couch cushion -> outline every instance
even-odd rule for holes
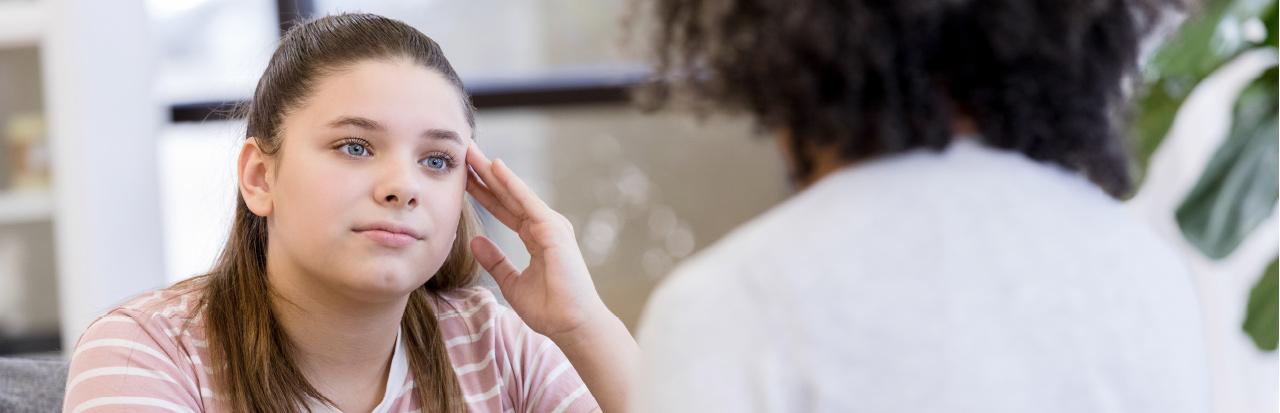
[[[0,412],[58,412],[62,410],[63,399],[68,372],[69,362],[61,359],[35,359],[0,357]]]

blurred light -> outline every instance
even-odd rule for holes
[[[593,212],[588,220],[587,226],[584,231],[582,243],[585,247],[586,257],[589,265],[598,265],[606,262],[616,246],[617,238],[621,231],[624,221],[622,214],[613,208],[602,208]]]
[[[609,134],[599,134],[592,142],[590,150],[592,159],[602,163],[610,163],[621,157],[621,149],[620,144],[616,138]]]
[[[655,205],[651,210],[648,220],[648,224],[653,238],[661,239],[665,239],[669,233],[675,229],[679,219],[673,209],[665,205]]]
[[[623,198],[624,202],[633,205],[642,206],[647,204],[649,197],[650,185],[650,181],[644,172],[637,167],[626,162],[616,166],[611,172],[612,178]]]
[[[185,11],[199,6],[208,0],[148,0],[148,5],[153,11],[164,13],[175,13]]]
[[[687,223],[681,223],[666,236],[666,243],[667,251],[673,256],[677,258],[682,258],[690,254],[695,249],[695,239],[691,229]]]
[[[646,275],[653,279],[659,279],[669,271],[674,263],[673,258],[665,251],[659,248],[651,248],[644,253],[641,260],[641,264]]]

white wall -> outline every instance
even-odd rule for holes
[[[154,63],[147,19],[141,0],[40,0],[47,3],[49,23],[42,46],[46,106],[53,165],[55,236],[64,351],[72,348],[84,328],[100,314],[136,294],[161,285],[164,280],[160,214],[155,158],[155,140],[164,110],[151,97]]]
[[[225,243],[234,214],[234,203],[236,199],[236,162],[246,123],[242,121],[190,123],[170,125],[162,129],[157,145],[165,246],[165,279],[170,283],[206,273],[211,267]]]

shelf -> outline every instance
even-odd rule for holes
[[[0,48],[8,48],[37,46],[40,42],[46,22],[45,8],[40,1],[32,0],[0,0]]]
[[[61,335],[57,332],[46,332],[12,337],[0,337],[0,356],[8,356],[37,357],[48,356],[50,353],[59,351],[61,347]]]
[[[482,110],[521,107],[545,107],[573,105],[627,104],[631,101],[630,90],[646,81],[647,73],[630,65],[599,68],[564,70],[541,75],[513,78],[465,79],[474,108]],[[170,108],[170,121],[175,123],[229,120],[237,115],[236,108],[248,102],[231,100],[173,104]]]
[[[48,191],[8,191],[0,192],[0,225],[48,221],[52,216],[52,197]]]

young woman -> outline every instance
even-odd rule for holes
[[[258,85],[248,112],[247,137],[238,160],[239,190],[235,220],[224,253],[211,273],[140,297],[104,315],[87,329],[73,353],[64,411],[406,412],[411,411],[563,412],[622,411],[638,351],[628,332],[597,297],[566,220],[544,205],[501,161],[489,162],[473,143],[474,117],[463,85],[435,42],[401,22],[363,13],[325,17],[296,27],[283,38]],[[479,236],[467,192],[521,236],[533,257],[528,269],[517,271],[491,241]],[[479,261],[495,278],[515,313],[496,304],[492,293],[472,286]]]
[[[1177,255],[1116,200],[1132,191],[1121,124],[1127,80],[1138,79],[1139,46],[1168,10],[1180,7],[1182,0],[1032,0],[892,1],[870,0],[653,0],[645,4],[653,21],[635,26],[653,29],[659,86],[656,103],[696,102],[704,109],[744,112],[774,134],[801,192],[682,263],[651,296],[638,330],[645,359],[634,399],[640,412],[750,411],[755,412],[1207,412],[1210,408],[1207,354],[1193,282]]]

